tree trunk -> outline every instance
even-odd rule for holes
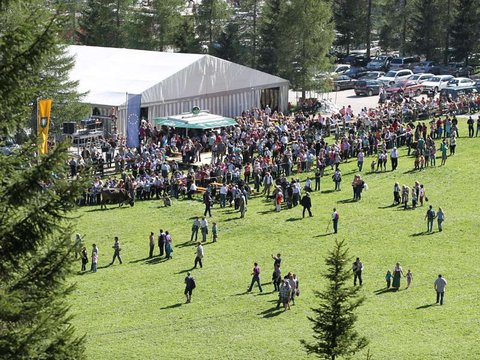
[[[445,65],[448,63],[449,48],[450,26],[450,14],[451,4],[451,0],[447,0],[447,23],[445,29],[445,43],[444,56],[443,61]]]
[[[367,17],[366,36],[366,55],[368,59],[371,55],[370,51],[371,43],[371,16],[372,0],[367,0]]]
[[[403,3],[403,7],[402,11],[403,17],[402,31],[401,40],[401,56],[405,56],[406,37],[407,25],[407,19],[406,12],[407,4],[407,0],[404,0]]]

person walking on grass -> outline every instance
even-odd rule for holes
[[[190,242],[194,240],[194,237],[196,242],[198,238],[198,233],[200,226],[200,224],[199,217],[195,217],[195,218],[192,225],[192,230]]]
[[[337,208],[333,208],[332,219],[334,233],[336,234],[338,230],[338,227],[339,215],[336,209]]]
[[[413,280],[413,275],[410,270],[410,268],[407,272],[406,277],[407,284],[406,288],[408,289],[410,287]]]
[[[159,234],[158,239],[159,255],[160,257],[164,255],[165,243],[165,234],[163,231],[163,229],[160,229],[160,233]]]
[[[311,207],[312,205],[310,196],[309,192],[306,192],[304,196],[303,196],[301,200],[301,204],[303,207],[302,218],[306,217],[305,216],[305,211],[307,210],[309,214],[309,217],[312,217]]]
[[[272,282],[274,286],[274,291],[279,291],[281,282],[282,282],[280,265],[276,263],[275,262],[274,269],[274,270],[272,274]]]
[[[433,231],[433,223],[436,216],[435,212],[433,209],[432,205],[430,205],[425,216],[425,218],[427,221],[427,231],[428,233],[432,233]]]
[[[440,273],[434,283],[434,288],[436,292],[436,304],[438,304],[443,305],[444,301],[444,296],[445,288],[447,284],[447,282],[445,278],[444,279]]]
[[[197,264],[199,264],[201,269],[203,267],[202,260],[204,256],[204,252],[203,247],[201,244],[201,242],[197,242],[197,246],[195,254],[196,254],[195,260],[194,263],[194,268],[197,268]]]
[[[149,258],[152,258],[153,256],[154,249],[155,247],[154,234],[155,233],[151,232],[149,238]]]
[[[98,248],[96,244],[93,244],[92,246],[91,261],[92,259],[91,266],[91,271],[95,273],[97,272],[98,256]]]
[[[284,308],[284,310],[290,310],[290,299],[291,289],[289,281],[285,278],[279,290],[279,300],[278,300],[276,309],[280,309],[280,304],[283,304]]]
[[[393,276],[391,272],[389,271],[391,270],[387,270],[387,272],[385,276],[386,283],[387,289],[390,289],[391,283]]]
[[[250,286],[247,291],[251,293],[254,283],[258,283],[257,284],[259,288],[260,292],[263,292],[260,281],[260,268],[257,263],[255,261],[254,266],[251,276],[252,274],[252,278]]]
[[[352,270],[354,274],[354,285],[355,287],[357,283],[357,279],[358,279],[360,287],[362,284],[362,277],[363,265],[358,256],[352,266]]]
[[[204,216],[200,222],[200,226],[202,235],[202,242],[206,242],[207,241],[208,229],[208,222],[205,216]]]
[[[114,253],[112,261],[110,265],[114,265],[115,259],[119,258],[118,259],[121,265],[122,264],[122,260],[120,254],[121,248],[120,244],[119,239],[116,235],[114,239],[114,245],[111,247],[114,249]]]
[[[81,264],[82,262],[81,268],[81,272],[85,272],[86,270],[86,266],[88,262],[88,256],[86,247],[83,247],[81,251]]]
[[[442,232],[443,228],[443,222],[445,218],[445,216],[441,207],[440,207],[437,212],[436,218],[437,216],[438,231],[441,232]]]
[[[196,283],[190,272],[187,272],[187,276],[186,276],[184,281],[185,283],[185,288],[184,293],[186,297],[186,303],[190,303],[191,301],[192,293],[193,291],[196,287]]]
[[[173,248],[172,245],[172,238],[168,231],[166,231],[165,234],[165,245],[166,259],[171,259],[172,257]]]

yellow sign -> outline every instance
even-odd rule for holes
[[[51,99],[38,100],[38,115],[37,113],[38,118],[37,123],[38,133],[41,141],[39,144],[39,150],[40,154],[46,154],[48,151],[48,134],[50,122],[50,118],[52,101]]]

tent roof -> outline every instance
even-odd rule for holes
[[[186,54],[127,49],[72,45],[67,47],[67,53],[75,58],[75,65],[70,74],[70,79],[79,81],[79,92],[89,92],[83,102],[92,104],[118,106],[126,103],[126,94],[142,94],[142,104],[151,103],[157,103],[191,97],[197,97],[209,94],[260,88],[282,86],[288,86],[288,81],[259,71],[205,54]]]
[[[165,126],[178,128],[197,129],[208,129],[225,127],[230,126],[237,125],[237,123],[234,119],[204,112],[201,112],[197,115],[190,113],[175,116],[155,118],[154,121],[154,125],[161,125]]]

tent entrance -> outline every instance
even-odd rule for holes
[[[280,108],[280,90],[279,86],[274,88],[261,89],[260,104],[262,109],[263,109],[268,105],[274,111],[278,111]]]

